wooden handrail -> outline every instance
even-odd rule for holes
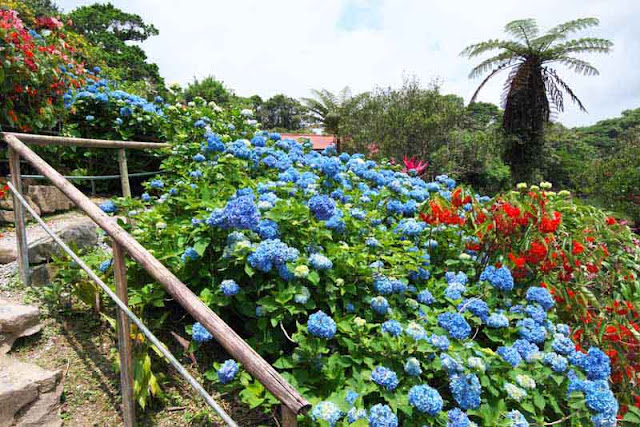
[[[171,146],[166,143],[142,142],[138,141],[123,141],[79,138],[55,136],[28,134],[22,133],[4,132],[3,136],[12,135],[24,143],[36,145],[54,145],[73,146],[93,148],[113,148],[144,149],[157,149],[168,148]]]
[[[278,400],[295,414],[302,413],[310,408],[310,403],[230,327],[142,245],[99,208],[88,198],[20,140],[17,134],[3,133],[3,138],[12,149],[49,180],[94,221],[153,277],[157,280],[192,317],[203,325],[234,359],[241,363],[246,370],[263,384]]]

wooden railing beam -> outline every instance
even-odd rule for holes
[[[51,145],[74,146],[92,148],[113,148],[144,149],[160,149],[171,147],[166,143],[142,142],[138,141],[122,141],[78,138],[40,135],[17,133],[4,133],[5,137],[12,134],[25,144],[38,145]]]

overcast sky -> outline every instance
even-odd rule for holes
[[[348,85],[355,91],[369,90],[376,86],[399,86],[404,76],[416,76],[425,84],[434,79],[441,81],[443,92],[461,95],[468,101],[480,80],[467,79],[468,71],[483,58],[469,60],[458,55],[469,44],[492,38],[504,38],[503,25],[513,19],[536,18],[542,30],[559,23],[580,17],[598,17],[601,25],[580,34],[609,38],[615,43],[613,54],[587,57],[601,72],[600,76],[584,77],[562,69],[562,75],[590,111],[586,115],[570,104],[559,120],[569,126],[589,124],[601,119],[618,115],[624,110],[640,107],[640,0],[630,0],[358,0],[113,0],[117,7],[140,15],[159,29],[160,33],[142,44],[151,61],[159,65],[161,73],[168,83],[178,82],[184,85],[193,79],[213,75],[242,96],[259,95],[265,98],[280,92],[295,97],[308,96],[311,88],[326,88],[335,92]],[[504,76],[500,77],[483,89],[479,100],[499,103]],[[89,0],[57,0],[66,12],[79,5],[95,3]]]

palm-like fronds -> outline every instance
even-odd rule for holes
[[[471,70],[469,77],[474,78],[487,74],[474,93],[470,102],[474,103],[479,93],[489,80],[502,71],[509,71],[503,88],[502,103],[504,110],[502,127],[511,137],[507,139],[505,158],[511,167],[512,176],[517,180],[528,180],[542,151],[544,125],[556,113],[564,111],[564,97],[568,96],[581,110],[586,112],[586,108],[570,87],[559,76],[551,64],[560,64],[577,73],[585,75],[597,75],[598,71],[592,64],[574,56],[581,53],[608,53],[614,44],[606,39],[590,37],[568,40],[570,34],[586,28],[598,25],[598,20],[594,18],[581,18],[561,24],[541,35],[534,19],[525,19],[509,22],[505,27],[505,32],[513,37],[513,41],[494,39],[470,45],[462,51],[461,55],[471,58],[493,51],[493,55],[481,62]]]
[[[470,45],[462,51],[461,55],[471,58],[498,49],[497,54],[483,61],[471,70],[469,77],[474,78],[489,73],[480,84],[472,97],[471,102],[475,101],[479,92],[491,78],[501,71],[513,68],[505,84],[503,103],[506,107],[508,97],[521,93],[527,85],[531,85],[530,71],[534,69],[540,74],[544,70],[551,70],[545,79],[541,74],[540,81],[544,81],[553,105],[561,112],[564,107],[561,97],[566,93],[584,111],[584,106],[566,83],[560,80],[556,71],[547,66],[552,63],[558,63],[577,73],[585,75],[596,75],[600,72],[590,63],[573,56],[580,53],[609,53],[614,43],[606,39],[589,37],[572,40],[567,40],[567,35],[580,30],[598,25],[599,21],[595,18],[581,18],[564,23],[552,28],[543,35],[539,35],[539,29],[534,19],[523,19],[510,22],[505,26],[505,32],[512,36],[515,40],[502,40],[494,39]]]
[[[349,87],[345,87],[337,95],[325,89],[317,90],[313,89],[311,92],[313,96],[312,98],[301,98],[302,102],[324,126],[330,133],[336,134],[338,131],[341,113],[343,106],[352,99],[351,90]]]
[[[599,25],[599,20],[596,18],[591,17],[587,18],[581,18],[574,20],[568,21],[550,29],[547,33],[561,34],[565,35],[574,32]]]
[[[516,20],[508,23],[505,27],[505,32],[520,40],[525,42],[527,46],[530,46],[530,41],[534,39],[538,36],[539,32],[536,22],[532,19],[523,19],[521,20]]]

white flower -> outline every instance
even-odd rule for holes
[[[252,117],[253,115],[253,111],[250,109],[242,109],[240,113],[243,116],[248,117]]]

